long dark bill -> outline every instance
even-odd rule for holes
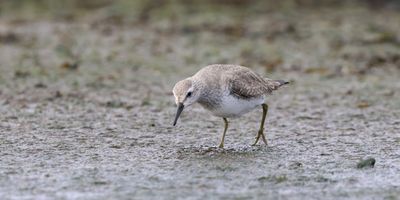
[[[181,103],[179,103],[176,114],[174,122],[173,121],[173,126],[175,126],[180,115],[184,108],[184,105]]]

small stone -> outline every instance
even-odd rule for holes
[[[359,169],[368,168],[373,168],[376,162],[375,158],[365,158],[367,159],[360,160],[357,165],[358,170]]]
[[[33,86],[36,88],[47,88],[47,85],[44,84],[40,82],[38,83],[37,83]]]
[[[300,162],[296,162],[298,161],[291,163],[289,166],[290,169],[299,169],[303,167],[303,164]]]
[[[99,181],[94,181],[93,184],[96,185],[105,185],[109,183],[105,181],[97,180]]]
[[[122,147],[122,146],[115,144],[109,146],[110,148],[121,149]]]

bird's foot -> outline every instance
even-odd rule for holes
[[[263,130],[259,130],[257,135],[256,137],[256,141],[251,145],[253,146],[257,145],[257,144],[259,140],[261,136],[262,138],[262,139],[265,145],[268,145],[268,143],[263,132]]]

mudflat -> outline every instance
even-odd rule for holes
[[[0,199],[211,199],[216,198],[253,199],[396,199],[400,194],[400,36],[399,11],[387,9],[373,9],[365,5],[330,6],[293,8],[285,7],[264,11],[253,5],[196,7],[190,13],[179,10],[189,5],[171,4],[156,9],[151,16],[139,15],[141,21],[129,21],[129,15],[123,12],[110,13],[108,8],[91,11],[90,16],[81,14],[40,16],[31,18],[9,13],[0,19]],[[171,90],[175,82],[196,72],[202,67],[215,63],[241,64],[269,78],[281,78],[293,82],[267,98],[270,108],[264,129],[270,145],[249,146],[257,135],[262,108],[232,121],[226,136],[224,149],[217,148],[223,127],[222,119],[213,117],[199,106],[194,106],[184,111],[177,126],[173,128],[172,123],[176,108]],[[234,12],[245,6],[245,14],[239,15]]]

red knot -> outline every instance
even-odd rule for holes
[[[280,86],[290,83],[282,80],[274,80],[262,77],[246,67],[236,65],[218,64],[205,66],[193,76],[180,81],[174,86],[173,91],[175,98],[176,105],[178,106],[177,111],[173,125],[175,126],[180,115],[185,107],[187,107],[197,102],[207,110],[211,112],[214,116],[222,117],[225,125],[221,141],[218,147],[223,148],[225,136],[228,126],[228,122],[227,118],[234,118],[239,117],[253,110],[259,106],[263,108],[263,113],[259,130],[253,145],[256,145],[261,137],[266,146],[267,142],[264,132],[264,123],[268,110],[268,106],[265,102],[265,96],[272,93],[272,91],[277,90]]]

